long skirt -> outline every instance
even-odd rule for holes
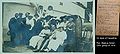
[[[30,39],[29,44],[30,47],[31,45],[34,49],[38,44],[38,48],[37,46],[38,49],[41,45],[44,39],[43,37],[38,36],[34,36]]]

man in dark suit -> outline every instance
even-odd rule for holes
[[[22,37],[23,27],[24,29],[22,20],[23,16],[23,13],[19,13],[19,15],[17,19],[17,24],[16,22],[17,26],[16,27],[18,28],[17,33],[18,31],[16,38],[15,36],[15,40],[16,46],[21,45],[22,41]]]
[[[33,16],[35,17],[34,21],[34,25],[32,29],[30,35],[31,33],[31,36],[39,35],[39,34],[43,28],[41,21],[39,18],[39,16],[40,15],[36,14]]]
[[[26,14],[25,12],[25,16],[26,17],[22,18],[22,37],[21,44],[26,45],[28,45],[29,38],[30,34],[29,36],[30,30],[28,30],[32,27],[30,26],[32,25],[26,24],[28,18],[33,18],[33,17],[29,15],[31,14],[27,12]]]
[[[16,39],[16,38],[19,34],[18,29],[19,31],[19,25],[17,20],[19,16],[19,13],[15,13],[15,17],[12,17],[9,22],[8,27],[9,25],[9,30],[11,38],[11,46],[14,47],[18,44],[17,43],[15,39]]]

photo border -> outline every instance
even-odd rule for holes
[[[61,53],[70,54],[95,54],[95,0],[93,0],[93,52],[52,52],[46,53],[48,52],[42,52],[38,53],[38,52],[36,53],[32,52],[35,54],[41,54],[39,53],[46,54],[63,54]],[[2,35],[3,31],[2,24],[2,2],[26,2],[31,1],[29,2],[34,2],[36,1],[34,0],[18,0],[20,1],[16,0],[1,0],[0,3],[0,8],[1,6],[0,11],[0,27],[1,25],[0,30],[0,44],[1,42],[0,47],[0,54],[20,54],[18,53],[3,53],[2,50],[2,42],[3,44],[2,40],[3,42]],[[70,2],[74,2],[78,1],[79,2],[81,0],[57,0],[59,1],[63,1],[68,2],[72,1]],[[33,54],[30,52],[31,53],[28,52],[26,53],[21,53],[22,54],[27,54],[28,53],[29,54]],[[50,0],[48,1],[52,1],[54,0]],[[38,0],[36,0],[37,3]],[[41,0],[39,0],[39,1],[40,1]]]

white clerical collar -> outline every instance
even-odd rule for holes
[[[14,18],[17,19],[17,17]]]
[[[35,18],[36,22],[39,18]]]

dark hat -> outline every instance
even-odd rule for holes
[[[40,17],[38,16],[40,15],[36,14],[33,16],[37,16]]]
[[[28,19],[32,19],[34,17],[32,16],[28,16]]]
[[[33,16],[29,16],[28,18],[33,18]]]
[[[18,16],[19,14],[20,13],[15,13],[15,16]]]
[[[41,5],[38,6],[39,9],[43,9],[43,6]]]
[[[23,15],[23,13],[19,13],[19,15]]]
[[[50,20],[53,16],[49,15],[48,14],[45,18],[46,20]]]
[[[27,14],[31,14],[28,12],[24,13]]]
[[[63,22],[63,19],[66,19],[67,18],[66,14],[65,16],[61,16],[60,18]]]

